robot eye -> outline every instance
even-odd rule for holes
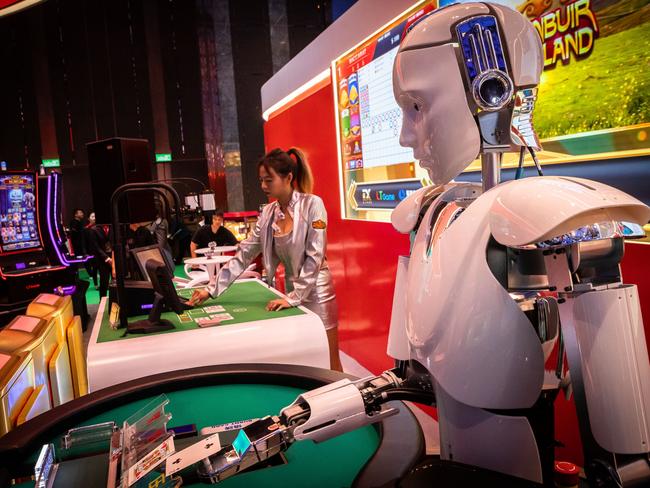
[[[479,94],[482,101],[489,106],[497,106],[501,104],[503,100],[507,95],[509,87],[500,79],[496,78],[487,79],[480,85]]]

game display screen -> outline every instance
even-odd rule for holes
[[[544,63],[533,120],[543,148],[539,155],[543,164],[590,161],[626,157],[650,155],[650,11],[650,0],[490,0],[520,12],[529,19],[539,34],[542,44]],[[504,160],[504,167],[515,166],[519,155],[507,154]],[[470,169],[480,169],[480,163],[475,162]],[[442,0],[440,6],[454,2]]]
[[[544,64],[533,121],[543,147],[538,157],[543,164],[577,162],[650,155],[650,0],[491,0],[520,12],[529,19],[539,34],[542,44]],[[392,65],[400,42],[409,26],[429,11],[459,1],[442,0],[420,2],[378,33],[335,60],[332,68],[338,130],[343,218],[389,221],[391,209],[410,193],[428,181],[427,176],[414,159],[411,150],[399,146],[401,114],[392,94]],[[518,154],[505,153],[503,167],[515,167],[518,161]],[[481,169],[478,159],[468,167],[467,172]],[[525,164],[533,164],[528,157]]]
[[[436,1],[425,3],[409,11],[378,34],[335,61],[333,68],[337,109],[340,162],[343,187],[342,201],[343,217],[373,220],[389,220],[391,210],[408,195],[428,183],[427,174],[415,162],[412,149],[400,146],[399,139],[402,120],[402,113],[393,96],[392,85],[392,67],[399,45],[409,26],[423,15],[436,8]]]
[[[35,178],[33,174],[0,174],[0,249],[3,253],[20,251],[41,247],[37,217]]]

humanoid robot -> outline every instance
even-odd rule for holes
[[[415,158],[427,169],[434,184],[411,195],[393,212],[392,223],[399,232],[415,234],[409,260],[398,272],[388,351],[397,361],[395,369],[354,382],[345,380],[300,395],[291,406],[244,429],[250,438],[250,448],[242,455],[209,459],[215,480],[220,480],[271,455],[297,441],[310,440],[318,442],[380,420],[395,412],[385,402],[405,398],[438,406],[442,458],[553,487],[553,402],[559,390],[573,391],[578,412],[587,476],[591,486],[646,486],[650,481],[650,368],[636,285],[623,284],[619,264],[623,254],[623,237],[635,234],[650,218],[650,209],[633,197],[601,183],[578,178],[540,176],[499,183],[501,155],[508,151],[533,154],[540,146],[531,121],[542,65],[541,42],[532,25],[517,12],[498,5],[475,3],[449,6],[431,13],[412,27],[402,42],[393,67],[394,95],[404,115],[400,144],[414,148]],[[479,154],[482,161],[482,184],[452,182]],[[545,371],[545,361],[556,346],[559,360],[555,371]],[[570,375],[565,372],[563,359],[566,351]]]

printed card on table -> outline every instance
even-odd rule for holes
[[[157,466],[168,457],[175,452],[174,442],[172,437],[169,437],[158,446],[142,458],[128,470],[127,479],[128,486],[130,486],[139,480]]]
[[[165,471],[166,475],[169,476],[181,470],[190,465],[200,461],[218,452],[221,448],[218,434],[214,434],[182,450],[167,458],[166,462]]]

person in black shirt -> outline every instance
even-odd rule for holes
[[[100,297],[106,296],[110,279],[112,272],[112,248],[110,238],[110,230],[108,226],[100,225],[94,225],[88,234],[89,240],[89,247],[94,258],[96,268],[99,272],[100,281],[99,292]]]
[[[207,214],[205,219],[206,225],[198,229],[192,238],[190,249],[192,257],[197,257],[196,249],[205,248],[211,242],[215,242],[217,246],[238,245],[236,237],[227,228],[223,226],[223,212],[217,211],[212,214],[211,219]],[[211,226],[206,223],[211,222]]]
[[[88,222],[83,230],[84,244],[86,253],[92,255],[92,251],[94,248],[92,244],[92,230],[96,225],[96,219],[95,212],[91,211],[88,218]],[[93,281],[95,289],[98,289],[97,273],[98,273],[94,257],[86,261],[85,268]]]
[[[86,254],[84,238],[84,212],[81,208],[76,208],[73,214],[73,218],[69,225],[69,235],[72,247],[72,252],[70,253],[74,256],[81,256]]]

